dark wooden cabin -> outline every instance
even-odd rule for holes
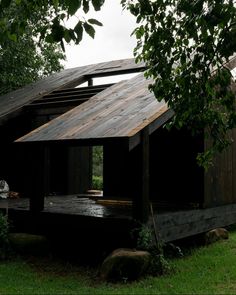
[[[236,178],[235,143],[225,152],[215,159],[215,166],[205,172],[196,163],[196,155],[206,147],[203,134],[195,138],[186,130],[168,130],[163,127],[174,114],[164,102],[158,102],[148,88],[149,81],[145,79],[142,73],[130,79],[114,84],[99,86],[92,86],[92,80],[96,77],[144,71],[144,66],[135,64],[133,60],[123,60],[67,70],[13,93],[6,95],[0,99],[0,115],[1,133],[4,138],[4,143],[1,147],[1,152],[4,157],[1,174],[14,190],[21,190],[22,194],[30,198],[30,206],[21,207],[19,200],[12,204],[12,210],[19,210],[23,208],[35,216],[40,213],[57,213],[94,218],[94,226],[103,220],[107,220],[107,224],[112,220],[117,220],[117,227],[121,231],[125,229],[122,223],[126,220],[138,220],[156,227],[161,238],[166,242],[197,234],[219,226],[225,226],[236,222]],[[91,148],[98,145],[103,146],[103,196],[98,198],[82,198],[91,187]],[[72,196],[44,197],[54,192]],[[74,88],[85,81],[88,81],[88,87]],[[234,68],[235,58],[227,66]],[[114,206],[115,201],[119,201],[123,206]],[[236,134],[233,129],[233,139]]]
[[[107,84],[92,86],[92,79],[99,77],[104,77],[113,75],[134,73],[144,69],[143,65],[136,66],[133,60],[128,59],[119,61],[111,62],[65,70],[61,73],[57,73],[47,78],[0,97],[0,129],[1,141],[0,152],[2,156],[0,170],[0,177],[7,180],[12,190],[19,192],[24,196],[29,195],[28,188],[32,182],[32,174],[26,166],[27,161],[31,161],[30,157],[33,156],[31,152],[26,152],[24,146],[17,145],[12,144],[16,139],[24,135],[57,117],[65,113],[74,107],[82,104],[100,92],[111,86],[113,84]],[[91,148],[87,147],[79,148],[67,147],[59,145],[50,149],[50,168],[48,172],[50,177],[50,186],[48,190],[53,193],[60,194],[69,194],[83,192],[90,187],[91,179]],[[37,163],[33,167],[34,173],[37,173]],[[87,81],[87,85],[83,87],[76,87],[82,84],[86,84]],[[80,166],[83,171],[79,172]],[[81,166],[84,162],[86,165]]]

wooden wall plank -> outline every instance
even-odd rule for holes
[[[79,147],[73,146],[75,147],[68,147],[68,159],[67,178],[66,180],[68,184],[67,185],[67,194],[83,194],[87,192],[87,190],[92,188],[92,148],[90,147]]]
[[[48,172],[46,172],[48,167],[48,149],[41,145],[35,146],[34,149],[28,149],[26,161],[26,165],[28,168],[25,177],[30,180],[27,184],[25,191],[26,196],[28,196],[30,201],[30,210],[34,212],[41,212],[44,208],[44,199],[46,192],[48,188]],[[33,175],[35,177],[30,177]]]
[[[205,196],[204,205],[205,207],[214,206],[225,204],[230,204],[235,202],[234,194],[233,190],[234,184],[234,174],[233,169],[234,161],[233,163],[234,146],[230,145],[226,150],[221,153],[217,154],[214,159],[213,164],[205,173],[205,184],[204,182],[205,190]],[[205,148],[209,148],[211,144],[210,140],[208,139],[205,144]],[[230,131],[229,135],[230,137],[235,133]]]
[[[236,223],[236,204],[231,204],[233,205],[228,205],[210,208],[197,210],[192,210],[175,212],[165,213],[155,213],[154,215],[155,224],[158,231],[159,235],[164,242],[167,242],[176,240],[205,232],[218,227],[224,227]],[[153,227],[153,222],[151,218],[149,220],[149,224]]]
[[[203,150],[203,141],[202,136],[194,137],[191,136],[191,132],[185,129],[179,130],[172,128],[170,131],[165,128],[160,128],[150,136],[150,197],[153,202],[156,202],[170,208],[178,208],[198,206],[202,205],[203,196],[204,192],[203,191],[204,171],[197,165],[196,160],[197,154]]]
[[[128,163],[129,157],[127,145],[121,142],[117,144],[105,144],[103,148],[103,194],[104,198],[113,199],[129,199],[130,197],[129,184],[130,186],[130,179],[128,167]]]
[[[136,179],[137,184],[139,188],[136,193],[136,194],[133,198],[133,216],[134,220],[138,220],[142,223],[146,223],[150,214],[150,209],[149,196],[150,192],[149,188],[150,180],[150,174],[149,163],[150,165],[149,159],[150,161],[149,155],[150,151],[149,144],[149,131],[147,126],[142,132],[141,135],[141,143],[139,159],[140,165],[141,163],[140,170],[139,179]],[[135,165],[131,168],[136,169],[137,169],[136,165]],[[137,158],[137,162],[138,164],[138,160]]]

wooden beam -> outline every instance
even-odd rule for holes
[[[92,93],[81,94],[81,95],[76,93],[65,95],[67,94],[62,95],[46,97],[40,98],[42,99],[37,100],[30,104],[44,103],[49,102],[70,101],[73,100],[87,99],[90,98],[98,93],[99,92],[90,92]]]
[[[43,158],[44,156],[43,162],[44,160],[43,167],[43,192],[45,196],[49,195],[50,191],[50,150],[49,146],[45,145],[43,149]]]
[[[73,93],[74,92],[85,93],[93,91],[101,91],[105,89],[114,85],[116,83],[110,83],[108,84],[96,85],[89,87],[88,86],[75,88],[66,88],[58,90],[54,90],[54,91],[47,95],[45,97],[50,96],[54,94]]]
[[[163,126],[166,122],[173,117],[174,113],[171,109],[169,109],[161,115],[156,119],[149,124],[149,136],[159,128]],[[129,140],[129,149],[130,151],[134,148],[139,144],[140,144],[141,140],[140,132],[130,137]]]
[[[66,106],[59,106],[53,108],[51,107],[44,108],[46,107],[36,108],[31,108],[29,107],[24,110],[28,113],[26,114],[30,114],[34,116],[49,116],[50,118],[50,120],[55,118],[60,115],[61,115],[75,107],[76,106],[70,105]]]
[[[89,98],[83,98],[79,99],[67,100],[60,101],[42,102],[44,101],[31,104],[28,105],[23,108],[27,109],[44,108],[62,107],[71,106],[76,106],[81,104],[89,100]]]
[[[93,86],[93,78],[89,78],[88,81],[88,87]]]
[[[130,197],[129,192],[129,185],[130,185],[128,168],[127,166],[129,154],[128,148],[126,142],[121,141],[116,143],[105,144],[103,150],[103,194],[105,198],[114,199],[126,199]]]
[[[154,212],[155,225],[156,223],[160,237],[163,242],[168,242],[173,241],[192,236],[203,233],[218,227],[223,227],[231,225],[236,223],[236,204],[231,204],[212,208],[200,209],[172,212],[168,212],[164,213],[159,211],[160,212]],[[151,225],[154,223],[150,217],[149,224]]]
[[[146,67],[144,65],[143,67],[137,68],[131,68],[123,69],[119,69],[119,67],[116,68],[118,69],[113,68],[109,69],[110,68],[105,69],[102,71],[95,71],[92,73],[84,76],[88,79],[93,78],[103,77],[119,75],[128,74],[143,72],[144,71]]]
[[[137,179],[137,184],[139,183],[140,184],[138,194],[134,197],[133,202],[133,218],[145,224],[148,220],[149,214],[149,128],[147,127],[141,131],[141,140],[140,157],[139,161],[141,161],[141,170],[139,174],[140,179]],[[136,166],[131,168],[136,169]]]
[[[41,212],[44,208],[44,197],[46,193],[49,188],[49,152],[48,148],[42,145],[35,146],[30,148],[29,152],[29,157],[30,163],[27,164],[30,166],[31,180],[30,188],[28,192],[30,200],[30,211],[37,212]]]
[[[88,191],[87,190],[92,188],[92,147],[87,146],[89,147],[70,146],[68,149],[67,180],[68,183],[67,188],[67,193],[70,194],[84,194]]]

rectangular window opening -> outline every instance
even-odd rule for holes
[[[103,146],[94,146],[92,149],[92,164],[93,162],[92,169],[92,190],[96,191],[101,194],[102,194],[103,190]]]

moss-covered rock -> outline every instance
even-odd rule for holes
[[[230,238],[229,237],[229,234],[227,230],[223,228],[218,228],[214,229],[210,231],[205,234],[205,244],[207,245],[215,242],[219,240],[226,239]]]
[[[16,253],[22,254],[43,255],[48,253],[49,249],[49,243],[46,237],[40,235],[36,235],[25,233],[10,233],[9,236],[9,241],[12,248]]]
[[[149,252],[145,251],[139,251],[131,249],[125,249],[121,248],[114,251],[106,258],[101,266],[100,275],[103,280],[115,282],[116,281],[130,281],[135,280],[139,278],[144,274],[145,274],[150,264],[151,256]]]

